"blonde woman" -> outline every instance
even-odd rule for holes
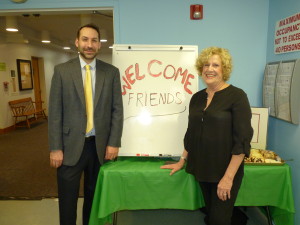
[[[197,59],[196,66],[198,72],[207,87],[204,89],[194,94],[190,102],[189,111],[189,119],[188,128],[185,135],[184,142],[185,149],[179,162],[175,164],[162,166],[165,169],[171,169],[171,175],[182,168],[187,161],[186,171],[194,175],[202,190],[208,214],[208,225],[230,225],[234,205],[242,180],[244,172],[243,161],[244,157],[249,155],[250,147],[250,142],[252,138],[253,132],[251,125],[251,110],[247,96],[244,91],[234,86],[227,83],[232,70],[232,59],[227,49],[216,47],[210,47],[203,50]]]

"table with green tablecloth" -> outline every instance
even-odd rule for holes
[[[203,207],[204,203],[201,191],[198,184],[192,175],[186,173],[185,170],[181,170],[170,177],[170,170],[160,169],[167,159],[156,158],[122,157],[116,161],[107,163],[101,167],[97,183],[89,225],[103,225],[108,222],[112,222],[112,214],[117,211],[126,210],[155,209],[173,209],[194,210]],[[277,225],[294,225],[294,203],[292,189],[290,167],[286,164],[278,166],[245,165],[245,173],[235,206],[269,206],[270,211],[272,218]]]

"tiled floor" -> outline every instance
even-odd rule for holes
[[[23,200],[19,201],[15,200],[0,200],[0,225],[58,225],[58,203],[57,199],[44,199],[35,201]],[[168,210],[139,210],[135,211],[122,211],[118,213],[116,225],[192,225],[204,225],[203,219],[204,215],[198,211]],[[251,207],[247,207],[247,214],[249,218],[247,225],[267,225],[266,218],[261,214],[257,208]],[[82,225],[81,218],[81,209],[83,200],[80,197],[78,204],[78,212],[77,225]]]

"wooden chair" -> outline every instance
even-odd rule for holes
[[[29,98],[25,98],[12,101],[8,101],[13,114],[15,121],[14,127],[26,127],[30,128],[30,124],[33,122],[37,121],[38,117],[42,117],[47,120],[47,117],[43,108],[39,109],[36,108],[36,104],[40,104],[44,102],[36,102],[32,101],[31,97],[27,97]],[[26,125],[22,125],[21,121],[26,121]]]

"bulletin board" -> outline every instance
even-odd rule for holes
[[[274,62],[268,63],[266,66],[263,85],[263,106],[270,108],[270,115],[279,119],[295,124],[299,124],[300,108],[300,103],[299,99],[300,93],[300,59],[295,59],[286,61]]]
[[[113,64],[120,69],[122,95],[124,108],[124,123],[122,139],[122,146],[119,153],[120,156],[178,156],[182,154],[184,148],[183,143],[184,136],[188,125],[188,112],[189,102],[193,94],[199,90],[198,85],[198,76],[194,65],[198,54],[198,46],[162,45],[113,45]]]

